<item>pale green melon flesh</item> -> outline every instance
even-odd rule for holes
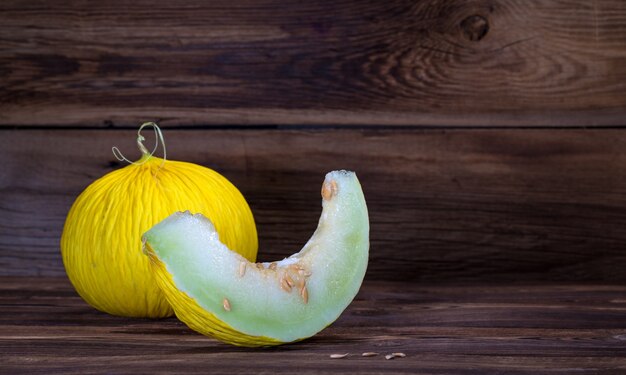
[[[283,342],[288,342],[312,336],[337,319],[357,294],[367,268],[369,245],[369,225],[367,208],[359,181],[353,172],[335,171],[327,174],[325,183],[336,182],[336,193],[329,199],[323,199],[323,208],[317,230],[301,251],[277,263],[277,273],[259,269],[221,243],[211,222],[202,216],[188,213],[176,213],[156,225],[143,236],[170,273],[177,289],[189,295],[202,307],[236,330],[249,335],[269,337]],[[296,262],[312,274],[307,279],[308,303],[305,303],[297,287],[288,293],[280,287],[280,270]],[[225,310],[223,304],[225,298],[230,302],[230,311]],[[247,263],[244,275],[240,276],[242,262]]]

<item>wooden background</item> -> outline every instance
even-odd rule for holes
[[[257,221],[260,240],[260,260],[272,260],[299,250],[314,231],[321,211],[320,185],[326,172],[341,167],[357,171],[364,188],[371,219],[371,260],[367,277],[382,280],[436,281],[553,280],[604,280],[625,281],[626,251],[626,173],[626,133],[620,130],[519,130],[369,130],[164,130],[170,157],[211,166],[231,179],[247,197]],[[94,179],[121,166],[112,155],[110,147],[116,144],[128,154],[137,155],[134,130],[2,130],[0,156],[3,161],[0,226],[2,271],[5,275],[64,276],[59,250],[59,239],[67,210],[77,195]]]
[[[10,126],[134,127],[149,117],[165,125],[389,125],[496,126],[623,125],[626,43],[626,7],[622,0],[450,0],[444,1],[402,0],[372,1],[336,0],[289,2],[278,0],[186,1],[182,4],[150,0],[110,0],[98,2],[59,0],[52,5],[46,0],[4,0],[0,5],[0,75],[4,78],[0,89],[0,122]]]
[[[135,130],[142,121],[158,121],[163,128],[170,159],[190,161],[213,168],[232,180],[249,200],[259,228],[261,261],[282,257],[300,248],[315,228],[320,211],[319,187],[327,170],[354,169],[363,183],[371,220],[371,259],[364,292],[338,324],[352,334],[322,337],[300,347],[307,356],[328,339],[337,350],[387,344],[386,338],[410,338],[413,352],[430,360],[407,362],[396,371],[419,369],[436,374],[465,365],[481,374],[494,370],[563,371],[575,356],[578,370],[626,369],[622,343],[626,333],[626,309],[620,296],[626,279],[626,3],[621,0],[413,0],[359,1],[351,0],[288,2],[278,0],[186,1],[7,1],[0,2],[0,271],[4,314],[0,314],[0,345],[6,352],[7,372],[16,373],[26,363],[39,363],[29,372],[66,371],[75,361],[54,343],[61,335],[69,349],[93,336],[103,345],[83,354],[93,360],[91,370],[105,369],[119,336],[91,324],[95,320],[111,327],[122,324],[149,348],[152,340],[138,333],[154,323],[106,319],[80,302],[65,279],[58,246],[63,223],[72,201],[92,180],[123,166],[111,155],[111,146],[119,146],[126,155],[134,155]],[[444,330],[417,333],[411,316],[432,308],[446,311],[434,325]],[[439,293],[438,285],[464,285],[434,305],[416,303],[428,293]],[[480,331],[486,342],[467,341],[469,326],[487,326],[491,317],[505,330]],[[371,321],[358,320],[359,308],[389,295],[390,306],[376,307]],[[176,341],[189,332],[170,320],[159,332]],[[67,332],[63,314],[85,316],[86,325]],[[540,303],[560,291],[581,305]],[[455,296],[460,293],[486,293],[481,306]],[[363,339],[372,323],[375,327],[394,326],[371,341]],[[513,304],[506,298],[520,284],[532,286]],[[438,351],[421,339],[437,334],[447,351]],[[188,353],[223,355],[218,344],[204,351],[188,346]],[[332,369],[312,357],[304,372]],[[523,337],[536,337],[541,345],[524,347]],[[512,286],[505,293],[498,289],[480,289],[492,284]],[[416,287],[399,296],[392,285]],[[225,357],[237,359],[251,353],[235,351]],[[555,329],[553,333],[523,330],[539,327]],[[572,343],[567,349],[548,350],[566,341]],[[557,323],[572,308],[580,313]],[[532,309],[522,316],[514,312],[525,306]],[[438,368],[443,360],[460,365]],[[496,350],[493,341],[506,346],[505,352]],[[508,314],[521,320],[499,321]],[[605,322],[589,327],[589,318]],[[263,361],[266,372],[278,368]],[[357,362],[337,369],[349,372]]]

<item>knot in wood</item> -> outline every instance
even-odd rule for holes
[[[489,30],[489,25],[488,21],[485,17],[478,15],[473,15],[468,17],[461,21],[460,26],[464,36],[471,41],[479,41],[485,37]]]

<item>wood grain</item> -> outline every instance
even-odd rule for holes
[[[53,7],[41,0],[7,0],[0,2],[0,126],[135,126],[142,121],[158,119],[165,125],[411,125],[501,126],[624,125],[626,70],[626,3],[621,0],[547,0],[541,1],[501,0],[462,0],[322,1],[288,2],[275,0],[187,1],[183,4],[155,0],[86,2],[77,0],[56,1]]]
[[[350,130],[307,131],[297,130],[218,130],[208,131],[164,129],[171,159],[190,161],[212,167],[232,180],[247,197],[256,219],[260,238],[260,260],[273,260],[298,251],[315,229],[320,211],[320,185],[326,172],[335,169],[354,169],[361,180],[369,208],[371,227],[371,259],[367,278],[374,280],[489,281],[594,280],[625,281],[626,251],[626,163],[624,130],[406,130],[402,131]],[[117,145],[130,157],[138,154],[134,145],[135,132],[116,130],[0,130],[0,275],[64,276],[58,245],[65,216],[76,196],[93,180],[121,166],[112,156],[110,146]]]
[[[359,373],[482,374],[510,373],[515,374],[616,374],[626,370],[626,286],[601,284],[494,285],[427,285],[380,282],[366,282],[355,300],[335,323],[309,340],[272,349],[249,349],[230,346],[195,333],[175,319],[155,320],[120,318],[101,313],[86,305],[75,293],[66,278],[5,278],[0,280],[0,372],[14,374],[157,373],[289,373],[315,374],[326,373],[349,374]],[[385,361],[383,354],[403,351],[408,357]],[[349,357],[340,360],[328,358],[332,353],[350,353]],[[380,356],[364,359],[360,354],[369,351],[380,352]]]

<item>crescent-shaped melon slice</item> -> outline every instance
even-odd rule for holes
[[[369,224],[367,208],[359,181],[353,172],[335,171],[327,174],[322,188],[323,208],[317,229],[301,251],[280,261],[268,263],[251,263],[221,243],[212,223],[202,215],[193,215],[188,212],[173,214],[144,234],[144,251],[149,257],[158,283],[179,319],[196,331],[232,344],[244,346],[269,346],[301,340],[314,335],[336,320],[357,294],[367,269],[369,244]]]

